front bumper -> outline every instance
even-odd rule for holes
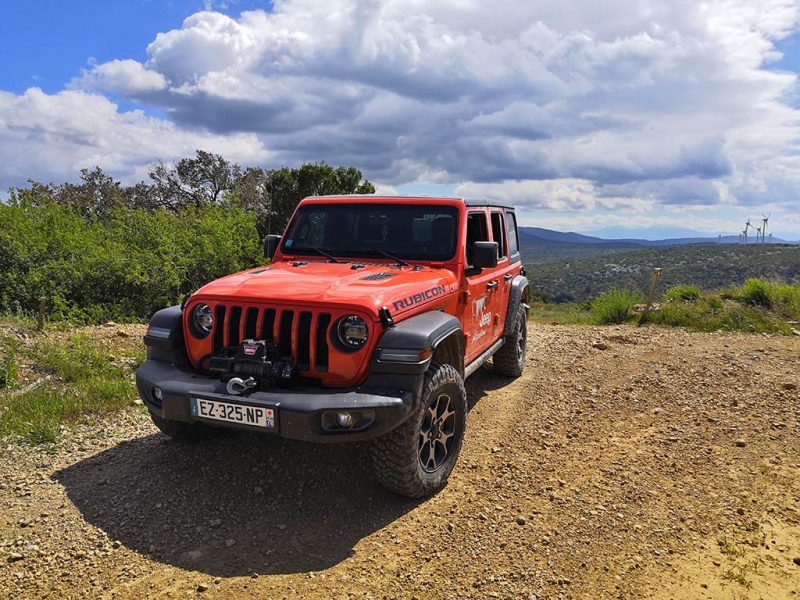
[[[228,395],[224,382],[159,360],[148,359],[136,370],[136,381],[139,394],[150,411],[167,420],[190,422],[203,422],[218,426],[254,430],[299,440],[319,442],[345,442],[369,440],[389,432],[407,419],[416,408],[418,395],[415,391],[421,388],[421,376],[414,377],[410,389],[367,385],[354,389],[333,390],[307,387],[278,388],[265,391],[256,391],[243,396]],[[271,408],[276,412],[276,428],[270,429],[219,421],[211,421],[191,416],[190,397],[198,397],[244,405]],[[360,414],[362,418],[357,427],[346,429],[331,427],[331,415],[341,411]],[[156,385],[163,391],[160,403],[151,392]]]

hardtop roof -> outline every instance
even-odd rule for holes
[[[400,195],[351,194],[334,194],[332,195],[320,195],[307,197],[307,199],[312,199],[316,198],[325,199],[359,199],[382,200],[424,200],[449,201],[462,202],[468,207],[492,207],[501,208],[509,210],[515,210],[514,206],[510,204],[482,199],[470,199],[458,197],[430,196]]]

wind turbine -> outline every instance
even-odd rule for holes
[[[756,227],[757,235],[756,239],[756,243],[759,243],[759,241],[761,238],[761,227]]]
[[[771,212],[766,215],[766,216],[762,214],[762,222],[763,226],[762,233],[762,243],[764,243],[767,230],[768,220],[769,222],[769,217],[771,214]]]
[[[744,240],[744,244],[747,245],[748,235],[748,231],[752,226],[750,222],[750,221],[749,217],[745,225],[745,227],[743,232]]]

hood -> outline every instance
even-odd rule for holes
[[[312,260],[297,262],[280,262],[230,275],[209,283],[196,292],[194,298],[235,299],[245,302],[274,302],[278,304],[296,304],[308,306],[328,306],[332,305],[363,308],[376,317],[380,307],[387,306],[393,315],[441,298],[457,289],[455,275],[449,270],[415,266],[398,268],[390,264],[369,264],[355,270],[352,263],[333,263]]]

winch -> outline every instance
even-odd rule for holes
[[[209,358],[209,370],[221,374],[222,381],[227,382],[227,391],[232,394],[240,394],[247,390],[258,388],[265,389],[290,382],[297,377],[297,369],[292,362],[281,357],[279,349],[275,343],[265,340],[246,339],[240,345],[225,347],[221,353]]]

